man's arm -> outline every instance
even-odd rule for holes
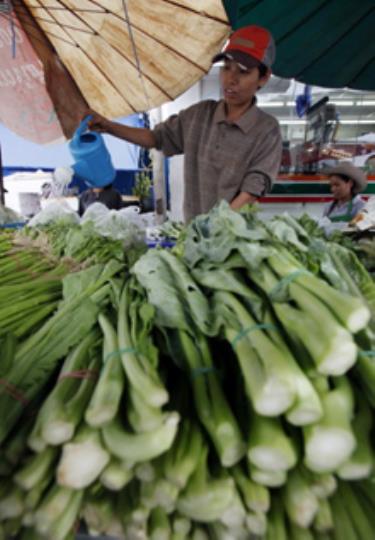
[[[270,190],[272,186],[272,179],[277,176],[281,162],[282,146],[282,140],[279,126],[275,125],[272,130],[265,135],[259,145],[259,151],[249,165],[248,171],[241,184],[239,193],[230,204],[233,209],[238,209],[246,204],[255,202],[262,196]]]
[[[230,205],[233,210],[237,210],[250,203],[254,203],[257,201],[257,197],[246,192],[241,192],[231,201]]]
[[[88,126],[91,130],[109,134],[145,148],[155,148],[156,142],[153,132],[150,129],[130,127],[110,120],[93,111],[90,110],[85,113],[85,116],[91,115],[92,119],[88,122]]]

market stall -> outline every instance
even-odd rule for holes
[[[371,540],[374,529],[374,481],[373,411],[375,404],[374,324],[375,288],[373,277],[374,246],[360,246],[340,231],[328,237],[315,221],[305,215],[297,219],[285,214],[264,222],[252,207],[236,212],[223,200],[208,213],[195,217],[187,226],[171,222],[152,230],[154,241],[151,249],[148,227],[121,211],[105,211],[92,205],[82,219],[62,206],[43,211],[18,230],[0,229],[0,540],[85,540],[94,537],[119,540]],[[220,29],[217,46],[227,31],[227,23],[211,14],[215,2],[208,2],[208,12]],[[157,6],[187,6],[198,17],[197,2],[157,2]],[[28,4],[34,18],[40,11],[30,1],[17,5],[18,18]],[[72,11],[59,17],[69,35]],[[125,3],[118,2],[116,11],[104,14],[113,23]],[[53,25],[41,17],[40,27]],[[60,35],[56,47],[65,52]],[[80,26],[72,31],[83,40]],[[108,92],[106,105],[116,103]],[[88,40],[101,41],[94,31]]]

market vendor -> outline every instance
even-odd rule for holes
[[[78,211],[79,215],[84,215],[83,214],[89,206],[96,202],[102,203],[104,205],[108,208],[118,210],[122,208],[122,198],[120,192],[114,188],[112,183],[106,186],[98,188],[90,188],[82,192],[79,198],[79,209]]]
[[[337,166],[325,171],[328,176],[331,190],[334,200],[326,205],[323,212],[323,216],[328,218],[333,223],[344,222],[349,222],[361,211],[365,204],[359,193],[365,190],[367,185],[367,177],[363,171],[349,162],[342,162]]]
[[[129,127],[109,120],[92,111],[85,112],[94,115],[88,126],[93,130],[107,133],[147,148],[157,148],[167,156],[185,154],[184,169],[185,190],[184,199],[184,212],[186,220],[208,211],[221,199],[227,200],[234,210],[253,202],[270,190],[274,178],[278,172],[281,160],[282,142],[279,124],[276,119],[258,108],[255,95],[269,80],[275,55],[275,46],[272,36],[266,29],[256,26],[246,26],[234,32],[221,53],[212,58],[214,63],[222,61],[220,76],[223,99],[202,101],[174,115],[151,129]]]

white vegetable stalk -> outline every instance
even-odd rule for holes
[[[240,491],[243,499],[248,510],[256,513],[260,512],[267,513],[270,507],[270,493],[268,489],[262,485],[254,482],[249,476],[245,474],[240,466],[236,466],[232,471],[237,487]]]
[[[165,413],[162,425],[153,431],[142,433],[132,433],[125,430],[117,419],[102,428],[102,433],[106,447],[110,449],[111,453],[119,459],[136,463],[150,460],[162,454],[170,448],[176,435],[179,421],[179,415],[175,412],[170,413]]]
[[[52,479],[52,475],[50,472],[50,475],[46,475],[40,482],[27,492],[24,496],[24,501],[25,509],[34,512],[38,505],[44,495],[45,491],[50,483]]]
[[[236,489],[234,493],[233,499],[231,503],[223,512],[220,518],[220,521],[229,528],[235,529],[242,528],[245,522],[246,514],[246,510],[240,497]]]
[[[159,478],[155,481],[151,482],[143,482],[141,485],[141,499],[142,503],[146,508],[151,509],[155,508],[159,506],[166,510],[169,513],[175,510],[176,506],[176,502],[179,494],[179,488],[174,484],[163,478]]]
[[[309,291],[331,310],[337,318],[351,333],[355,333],[367,326],[371,316],[369,309],[360,298],[354,297],[335,289],[322,280],[309,273],[301,273],[295,281],[291,284],[290,289],[291,294],[293,294],[292,289],[294,285],[300,286]],[[269,262],[273,268],[281,277],[300,270],[300,266],[290,255],[285,252],[286,256],[279,254],[269,258]]]
[[[110,460],[110,454],[103,446],[101,441],[100,432],[88,426],[83,425],[71,442],[64,445],[61,458],[57,468],[57,480],[59,485],[75,489],[82,489],[92,484],[100,475]]]
[[[33,512],[28,511],[24,513],[22,517],[22,522],[23,526],[28,527],[33,527],[35,521]],[[0,540],[3,540],[3,538],[0,533]]]
[[[158,372],[150,364],[150,362],[139,353],[134,351],[134,345],[132,341],[130,324],[128,318],[129,303],[131,303],[129,286],[125,285],[120,298],[118,317],[118,327],[117,332],[119,345],[121,352],[121,361],[126,374],[131,386],[139,392],[151,407],[160,407],[168,402],[169,396],[160,379]]]
[[[90,397],[95,380],[92,376],[82,380],[80,386],[75,395],[68,403],[64,404],[64,402],[59,403],[51,418],[47,420],[43,423],[41,432],[43,440],[48,444],[52,445],[59,446],[68,441],[72,438],[78,425],[83,417],[86,404]],[[99,363],[98,358],[94,357],[88,365],[88,371],[93,373],[97,370]]]
[[[288,476],[288,481],[284,489],[285,503],[285,508],[290,520],[302,528],[308,528],[312,523],[319,507],[318,500],[310,488],[309,484],[298,469],[294,469]]]
[[[319,421],[323,413],[321,402],[319,397],[313,386],[309,380],[301,370],[296,370],[295,379],[296,399],[292,407],[287,411],[286,418],[289,423],[296,426],[305,426]]]
[[[40,483],[46,476],[50,472],[57,457],[58,451],[56,448],[48,447],[45,450],[38,454],[33,455],[21,469],[17,473],[14,478],[16,483],[25,491],[29,491]]]
[[[2,482],[2,485],[0,489],[0,521],[8,520],[20,517],[24,510],[24,501],[23,503],[24,496],[20,488],[13,484],[6,482]]]
[[[209,540],[209,537],[207,533],[200,527],[195,527],[193,532],[191,540]]]
[[[268,516],[268,522],[267,527],[266,540],[289,540],[286,529],[284,510],[282,503],[279,497],[277,496],[273,498],[270,512]]]
[[[318,371],[323,374],[336,375],[341,375],[345,373],[355,364],[357,357],[357,348],[349,331],[337,322],[329,308],[312,292],[306,290],[301,286],[293,282],[290,286],[291,293],[294,291],[293,297],[299,306],[319,324],[319,341],[325,344],[324,352],[321,357],[316,359],[318,363]]]
[[[51,525],[48,531],[48,537],[52,538],[55,540],[65,540],[69,537],[69,533],[71,534],[72,529],[77,520],[81,506],[83,495],[83,491],[75,491],[61,515],[57,517]],[[36,520],[37,530],[39,530],[40,522],[40,517]]]
[[[215,295],[215,302],[217,309],[223,313],[225,322],[225,335],[237,356],[245,382],[245,390],[253,405],[254,410],[263,416],[278,416],[287,410],[292,404],[295,398],[295,391],[293,378],[288,360],[262,328],[252,316],[249,311],[233,294],[219,290]]]
[[[111,491],[118,491],[125,487],[132,479],[134,475],[132,470],[125,464],[116,458],[112,458],[101,474],[100,479],[101,484]]]
[[[326,532],[332,530],[334,527],[333,518],[329,501],[328,499],[319,499],[319,505],[318,510],[315,516],[314,523],[314,529],[320,532]]]
[[[185,488],[188,480],[196,468],[198,462],[203,448],[203,439],[201,429],[197,424],[185,419],[180,426],[177,436],[170,450],[163,456],[162,461],[163,472],[166,478],[181,489]]]
[[[330,312],[324,321],[320,320],[322,314],[326,309],[326,316],[328,310],[323,304],[319,303],[315,318],[301,310],[287,304],[275,303],[274,306],[275,312],[289,334],[299,341],[309,353],[313,360],[319,373],[331,375],[339,375],[344,373],[356,362],[357,348],[350,333],[334,319]],[[313,298],[313,306],[317,305]]]
[[[293,441],[286,435],[279,420],[259,416],[255,414],[252,418],[249,440],[248,458],[251,464],[255,465],[256,467],[265,471],[285,471],[295,466],[297,459],[297,455]]]
[[[145,525],[135,524],[131,524],[125,527],[125,539],[128,540],[149,540],[147,531]]]
[[[149,510],[150,510],[158,506],[155,495],[155,482],[142,482],[140,486],[140,500],[142,505]]]
[[[172,534],[170,538],[170,540],[188,540],[188,535],[182,532],[172,532]]]
[[[301,274],[300,281],[301,285],[317,296],[323,302],[329,307],[341,323],[353,334],[365,328],[369,322],[371,317],[370,311],[362,299],[347,294],[332,287],[325,282],[316,278],[317,284],[313,283],[311,279]]]
[[[257,536],[262,536],[266,534],[267,528],[267,515],[262,512],[248,512],[246,516],[246,525],[249,532]]]
[[[287,410],[292,404],[295,398],[294,387],[293,383],[281,369],[279,373],[268,372],[258,355],[245,337],[236,343],[235,350],[241,369],[244,379],[246,392],[253,405],[254,410],[259,414],[263,416],[278,416]],[[228,328],[225,331],[226,339],[233,344],[238,335],[238,331]]]
[[[228,477],[218,479],[209,477],[207,466],[207,451],[202,453],[199,464],[196,470],[190,479],[185,490],[180,495],[177,501],[177,509],[179,513],[195,521],[206,523],[212,522],[218,520],[226,509],[230,506],[233,500],[234,492],[234,483],[232,478]]]
[[[134,467],[134,471],[135,477],[141,481],[142,482],[152,482],[155,480],[156,476],[156,469],[154,464],[150,462],[143,462],[139,464],[138,464]]]
[[[319,499],[323,499],[328,498],[336,491],[338,483],[336,477],[332,474],[315,474],[310,472],[309,481],[311,488],[313,492]],[[309,473],[309,472],[306,468],[305,473]]]
[[[359,404],[359,408],[352,423],[352,427],[357,444],[356,448],[350,457],[338,470],[338,475],[341,479],[350,481],[368,478],[372,473],[374,465],[374,456],[370,438],[370,434],[372,426],[372,412],[366,401],[356,396]]]
[[[315,540],[315,536],[313,534],[310,529],[302,528],[298,526],[292,522],[289,522],[289,526],[290,538],[288,536],[288,540]]]
[[[179,493],[179,488],[174,484],[167,480],[163,478],[159,478],[155,484],[155,492],[154,490],[156,504],[162,507],[169,513],[175,510]]]
[[[343,480],[351,481],[364,479],[370,477],[373,470],[373,457],[370,446],[366,445],[363,441],[359,441],[356,449],[353,454],[337,471],[338,476]]]
[[[183,356],[184,361],[191,372],[195,372],[203,367],[209,371],[203,376],[192,376],[192,384],[198,417],[208,432],[218,454],[222,466],[229,467],[237,463],[245,455],[246,447],[236,419],[227,400],[214,367],[210,349],[206,337],[198,332],[194,339],[185,331],[180,330],[177,334]]]
[[[287,412],[286,417],[289,423],[298,426],[308,425],[317,422],[321,417],[323,413],[319,396],[311,382],[302,370],[289,350],[279,331],[272,331],[271,334],[272,339],[288,361],[288,369],[293,372],[294,386],[296,395],[294,403]],[[276,322],[270,314],[265,314],[265,321],[270,324],[276,326]]]
[[[353,412],[353,396],[350,384],[344,376],[339,379],[335,379],[336,388],[321,395],[324,414],[322,419],[316,424],[304,428],[305,448],[305,465],[314,472],[322,473],[335,471],[349,459],[356,446],[356,441],[352,430],[351,423]]]
[[[149,522],[148,531],[148,535],[150,540],[169,540],[171,533],[171,527],[168,516],[162,508],[158,507],[153,509],[150,515]]]
[[[173,533],[177,535],[177,534],[180,535],[180,538],[184,538],[190,533],[192,525],[190,520],[184,517],[177,515],[174,518],[172,527],[173,531]]]
[[[40,534],[44,535],[48,535],[49,532],[58,518],[63,515],[64,512],[73,497],[81,494],[71,489],[60,487],[55,484],[49,491],[39,507],[35,514],[35,521],[36,527]]]
[[[287,475],[286,471],[281,470],[275,471],[268,471],[257,468],[253,466],[251,468],[251,476],[254,481],[259,484],[267,487],[274,488],[279,487],[285,484],[287,480]]]
[[[148,519],[150,514],[150,510],[147,508],[137,505],[131,512],[131,520],[133,524],[141,526],[145,525]]]
[[[135,432],[139,432],[140,433],[148,431],[152,431],[160,427],[164,419],[164,413],[160,407],[151,406],[146,402],[141,394],[130,385],[129,392],[129,396],[130,398],[128,406],[128,415],[129,423]]]
[[[209,532],[209,538],[215,538],[215,540],[248,540],[249,536],[248,532],[245,527],[237,528],[232,527],[228,527],[219,522],[216,522],[208,526]]]
[[[75,371],[86,370],[93,372],[97,369],[99,362],[94,353],[92,359],[89,353],[97,338],[97,332],[91,332],[69,353],[64,362],[59,379],[52,391],[44,402],[42,406],[28,441],[29,445],[35,452],[39,452],[46,448],[47,444],[58,446],[71,439],[83,416],[87,403],[91,396],[95,382],[93,378],[82,379],[67,377],[65,376]]]
[[[100,312],[98,320],[104,336],[103,347],[103,363],[99,378],[88,406],[85,413],[85,419],[88,424],[93,427],[100,427],[113,420],[118,410],[124,387],[125,376],[120,357],[117,335],[109,319]]]
[[[107,495],[105,496],[102,494],[96,497],[92,495],[85,498],[81,514],[91,534],[96,535],[107,530],[110,522],[114,522],[116,519],[113,514],[113,498]]]

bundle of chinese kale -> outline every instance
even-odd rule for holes
[[[371,537],[374,524],[373,454],[374,352],[372,313],[373,287],[357,260],[336,247],[335,258],[327,247],[315,248],[299,223],[281,217],[265,225],[252,213],[236,213],[223,203],[188,226],[176,250],[151,250],[136,261],[130,275],[117,269],[91,280],[102,285],[95,292],[87,285],[74,288],[64,302],[92,302],[84,311],[91,318],[64,347],[53,340],[54,321],[45,335],[54,345],[53,368],[39,395],[34,397],[34,414],[5,390],[8,411],[24,409],[13,430],[8,430],[0,446],[2,485],[0,496],[0,523],[3,536],[18,535],[22,540],[39,539],[69,540],[78,519],[84,522],[92,534],[105,533],[123,539],[232,539],[301,540],[306,539],[363,540]],[[23,342],[14,344],[15,357],[28,350]],[[26,392],[22,377],[18,377],[11,388]],[[39,345],[48,348],[43,333]]]

